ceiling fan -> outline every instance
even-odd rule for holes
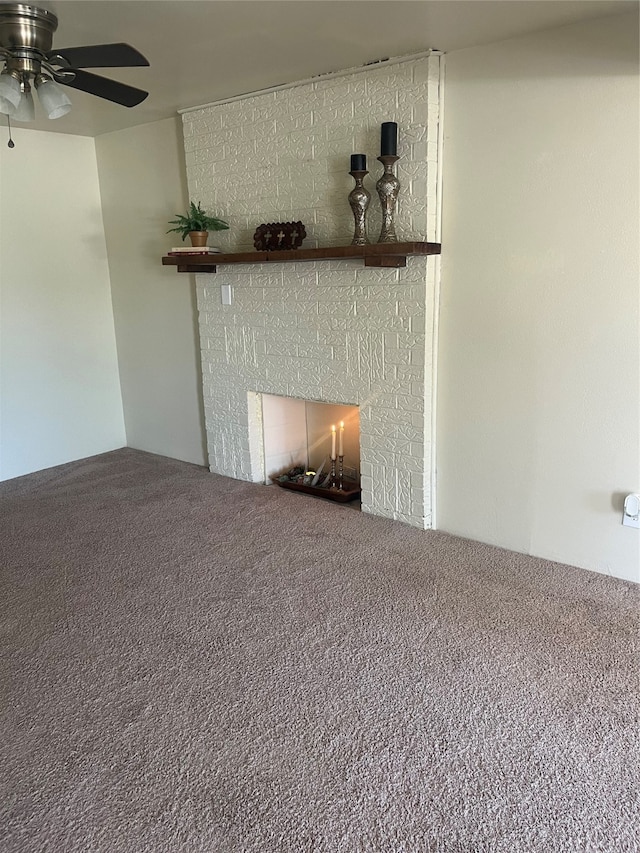
[[[50,119],[61,117],[71,109],[71,101],[61,86],[74,88],[127,107],[134,107],[148,96],[148,92],[84,70],[90,68],[149,66],[147,59],[130,45],[124,43],[102,44],[52,50],[53,35],[58,25],[58,19],[51,11],[22,3],[0,3],[0,62],[4,61],[4,67],[0,73],[0,113],[5,113],[15,121],[33,121],[35,117],[32,86],[36,88],[41,106]]]

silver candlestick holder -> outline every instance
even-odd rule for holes
[[[343,464],[344,456],[340,455],[338,458],[338,489],[343,492]]]
[[[331,463],[330,476],[329,487],[336,489],[336,459],[331,457]]]
[[[382,211],[382,225],[378,243],[397,242],[394,219],[397,200],[400,187],[400,183],[394,172],[394,165],[400,157],[396,155],[382,155],[377,158],[384,166],[384,172],[377,182],[376,187],[380,200]]]
[[[366,229],[366,215],[371,197],[369,192],[363,185],[363,179],[368,174],[368,170],[353,170],[348,173],[354,178],[355,186],[351,191],[348,197],[349,203],[353,212],[355,223],[354,237],[351,242],[352,245],[365,245],[370,242],[367,236]]]

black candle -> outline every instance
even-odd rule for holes
[[[351,171],[366,171],[366,154],[351,154]]]
[[[381,126],[381,156],[388,155],[397,155],[397,123],[393,122],[384,122]]]

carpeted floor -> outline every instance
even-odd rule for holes
[[[306,496],[213,476],[201,468],[132,450],[122,450],[0,484],[1,631],[3,691],[0,752],[0,852],[7,853],[321,853],[455,851],[612,851],[640,851],[638,649],[640,586],[437,533],[425,533]]]

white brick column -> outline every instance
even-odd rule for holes
[[[265,393],[360,406],[362,493],[362,510],[424,527],[430,527],[433,317],[436,267],[433,258],[415,257],[400,269],[365,268],[360,261],[339,261],[218,267],[218,275],[197,275],[206,422],[211,470],[234,478],[261,479],[259,393]],[[374,182],[383,170],[377,160],[381,122],[391,120],[399,122],[398,173],[401,185],[396,223],[399,240],[435,240],[437,208],[436,194],[439,58],[433,56],[367,68],[345,75],[185,113],[184,132],[190,197],[230,223],[232,230],[215,235],[219,246],[229,251],[251,249],[254,230],[262,222],[303,220],[309,234],[304,246],[348,245],[353,235],[353,218],[346,198],[354,183],[348,174],[350,153],[367,153],[370,173],[365,182],[372,195],[368,235],[376,242],[381,219]],[[220,283],[233,285],[234,301],[230,307],[220,304]]]

